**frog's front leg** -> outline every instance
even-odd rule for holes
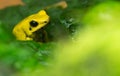
[[[32,36],[31,38],[32,32],[28,31],[25,29],[26,30],[22,29],[22,31],[23,31],[25,35],[23,36],[25,36],[25,40],[33,40]]]

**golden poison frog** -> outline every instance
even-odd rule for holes
[[[49,21],[49,17],[46,12],[45,10],[42,10],[37,13],[29,16],[16,25],[13,30],[13,34],[16,36],[17,40],[23,40],[24,41],[29,40],[33,40],[34,33],[33,35],[33,33],[38,30],[45,26]]]

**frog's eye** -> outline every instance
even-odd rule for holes
[[[35,27],[38,25],[38,22],[37,22],[33,20],[30,22],[30,26]]]

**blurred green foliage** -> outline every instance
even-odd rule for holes
[[[57,2],[62,1],[60,0],[39,0],[41,1],[36,0],[32,1],[33,0],[22,0],[27,4],[23,6],[13,6],[0,10],[0,65],[0,76],[13,76],[14,74],[20,76],[53,76],[119,76],[119,55],[120,53],[118,51],[112,52],[115,50],[119,50],[119,47],[116,45],[119,45],[119,35],[118,37],[119,30],[116,26],[114,29],[105,31],[108,27],[109,28],[108,26],[104,28],[100,26],[100,27],[94,28],[96,29],[91,28],[95,21],[95,25],[100,25],[101,21],[106,25],[110,25],[114,24],[118,26],[119,26],[119,23],[118,23],[120,19],[115,17],[120,17],[118,13],[119,11],[120,13],[119,0],[66,0],[67,4],[68,2],[68,7],[65,9],[57,8],[53,8],[46,10],[50,17],[50,23],[46,26],[44,28],[48,33],[49,38],[53,41],[51,42],[45,43],[41,43],[33,41],[17,41],[12,34],[12,30],[15,25],[23,19],[28,16],[39,11],[39,10],[43,9],[47,6],[51,5]],[[102,6],[96,7],[98,4],[106,2],[107,1],[117,1],[117,6],[113,7],[114,6],[114,2],[110,2],[113,3],[113,6],[110,6],[112,9],[112,14],[107,11],[110,16],[114,17],[112,21],[107,20],[109,21],[108,22],[104,21],[104,18],[101,20],[98,13],[109,8],[109,5],[105,4],[106,8]],[[89,25],[91,29],[85,29],[86,25]],[[109,36],[104,40],[102,36]],[[68,42],[69,40],[74,39],[73,42]],[[65,42],[63,44],[59,43],[59,41]],[[118,39],[118,44],[117,42],[115,39]],[[111,34],[108,32],[112,31]],[[108,50],[104,52],[103,50],[107,50],[106,49]],[[107,45],[110,43],[112,45]],[[118,31],[114,31],[117,30],[118,29]],[[112,50],[110,50],[111,47]],[[113,59],[110,58],[113,57]],[[105,34],[103,33],[106,32]],[[103,43],[106,42],[105,44]],[[111,54],[114,53],[113,55]]]

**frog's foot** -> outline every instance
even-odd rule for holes
[[[26,36],[26,40],[33,40],[33,38],[27,37]]]

